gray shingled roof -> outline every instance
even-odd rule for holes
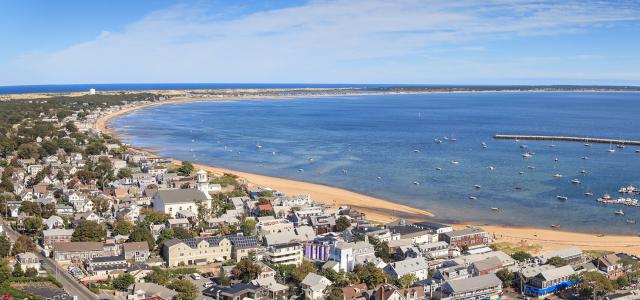
[[[484,275],[463,279],[448,281],[445,284],[446,288],[456,294],[468,292],[500,285],[503,283],[501,281],[495,274],[491,273]]]
[[[166,204],[173,203],[193,203],[199,201],[207,201],[207,197],[202,191],[195,189],[174,189],[170,190],[159,190],[156,195],[162,202]]]

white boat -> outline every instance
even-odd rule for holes
[[[454,160],[451,160],[450,163],[455,165],[459,164],[459,162]]]
[[[584,195],[589,196],[593,196],[593,193],[591,192],[585,192]]]
[[[439,167],[434,168],[438,171],[441,171],[443,169]]]
[[[614,153],[616,150],[612,148],[612,144],[610,142],[610,146],[608,150],[606,150],[610,153]]]
[[[634,152],[639,153],[640,153],[640,149],[638,149]]]
[[[615,146],[620,149],[624,149],[625,148],[624,144],[619,144]]]
[[[523,152],[522,157],[527,158],[533,157],[532,156],[532,154],[528,152],[525,153],[524,154]]]
[[[487,148],[487,144],[484,142],[481,143],[481,144],[483,148]]]
[[[377,177],[378,180],[382,180],[382,177],[380,176]]]
[[[557,146],[554,144],[550,144],[549,147],[554,148]]]
[[[302,172],[305,171],[301,168],[297,170],[300,172]]]
[[[257,149],[261,149],[263,146],[259,144],[257,144],[256,147]]]
[[[495,168],[494,166],[489,166],[488,169],[492,171],[496,169]]]
[[[527,168],[530,169],[535,169],[535,167],[530,165],[528,165]]]
[[[556,162],[559,162],[559,159],[557,157],[553,160]]]
[[[477,200],[477,197],[475,196],[469,196],[469,199],[473,200]]]
[[[584,146],[586,147],[590,147],[592,146],[588,143],[585,143]]]
[[[475,185],[473,186],[477,189],[480,189],[482,187],[479,185]]]
[[[628,224],[636,224],[636,220],[634,219],[627,219],[626,222]]]
[[[563,196],[559,195],[555,197],[558,198],[556,199],[563,201],[567,201],[568,199],[568,197],[567,196]]]
[[[518,173],[519,175],[523,175],[525,173],[523,171],[519,171]]]
[[[589,158],[587,156],[583,156],[582,158],[581,156],[581,159],[586,160]]]
[[[416,181],[414,181],[413,184],[415,185],[419,185],[420,183]]]
[[[499,211],[499,208],[495,207],[492,207],[491,210],[496,212]]]
[[[521,149],[526,149],[528,146],[525,144],[523,144],[519,146]]]
[[[580,180],[578,179],[574,179],[570,181],[572,182],[570,183],[577,184],[581,184]]]
[[[561,178],[564,176],[558,173],[557,173],[552,176],[555,178]]]
[[[438,139],[434,139],[434,142],[439,144],[442,143],[442,140]]]
[[[586,174],[589,173],[585,170],[581,170],[580,173],[582,174]]]
[[[272,155],[276,155],[276,152],[274,151],[273,150]]]
[[[624,212],[621,210],[619,210],[615,212],[615,214],[620,216],[624,215]]]
[[[417,149],[414,149],[413,152],[418,153],[421,151]]]

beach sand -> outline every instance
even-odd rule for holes
[[[227,173],[234,174],[245,180],[251,185],[267,187],[284,192],[289,195],[302,194],[309,194],[315,202],[333,206],[349,205],[365,213],[368,220],[378,223],[387,223],[400,218],[411,220],[421,220],[433,217],[433,213],[408,206],[338,188],[318,184],[254,174],[197,164],[193,166],[218,174]],[[640,237],[636,236],[614,235],[606,235],[602,236],[590,233],[569,232],[560,230],[526,227],[494,225],[467,224],[453,224],[457,229],[472,225],[485,229],[496,242],[526,248],[535,248],[537,252],[543,252],[557,250],[569,247],[575,247],[585,250],[605,250],[640,255]],[[139,109],[161,104],[197,101],[217,101],[246,98],[230,98],[203,99],[199,100],[189,99],[174,99],[167,101],[144,104],[130,107],[101,117],[95,124],[96,129],[106,134],[113,134],[108,125],[112,119]],[[180,160],[173,161],[179,164]]]

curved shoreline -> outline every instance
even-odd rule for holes
[[[349,205],[365,213],[368,220],[380,223],[386,223],[399,218],[418,220],[433,217],[433,213],[423,210],[381,199],[334,187],[301,181],[243,172],[199,164],[193,164],[197,168],[201,168],[214,173],[232,173],[247,181],[249,185],[269,187],[290,194],[309,194],[315,202],[333,206]],[[470,225],[475,225],[484,229],[498,242],[505,242],[516,246],[537,245],[541,246],[540,251],[547,251],[556,250],[568,247],[576,247],[586,250],[603,250],[621,252],[640,255],[640,237],[628,235],[607,235],[603,236],[592,233],[574,232],[540,228],[499,225],[481,225],[470,222],[465,224],[453,224],[457,229]],[[117,117],[128,114],[137,110],[165,104],[172,104],[205,101],[247,100],[301,98],[305,96],[262,96],[258,97],[226,97],[209,99],[179,98],[159,102],[155,102],[136,105],[101,116],[95,123],[95,129],[101,132],[117,136],[114,131],[109,128],[110,122]],[[311,95],[308,97],[322,97],[322,95]],[[180,160],[173,159],[177,164]],[[143,150],[134,148],[139,151]]]

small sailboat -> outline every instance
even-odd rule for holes
[[[456,142],[457,140],[457,138],[453,135],[455,134],[452,134],[450,140],[452,142]]]
[[[610,153],[614,153],[616,150],[612,148],[612,144],[610,142],[610,146],[608,150],[606,150]]]
[[[482,147],[483,148],[487,148],[488,147],[486,143],[484,142],[481,143]]]
[[[519,146],[521,149],[525,149],[529,147],[525,144],[523,144]]]
[[[556,199],[563,201],[567,201],[568,199],[568,197],[567,196],[563,196],[559,195],[555,197],[558,198]]]
[[[416,181],[414,181],[413,184],[415,185],[419,185],[420,183]]]
[[[525,173],[523,171],[519,171],[518,173],[519,175],[523,175]]]
[[[559,162],[559,158],[556,157],[554,160],[555,162]]]
[[[492,171],[496,169],[495,168],[494,166],[489,166],[488,169]]]
[[[554,144],[550,144],[549,146],[550,148],[554,148],[557,146]]]
[[[382,177],[380,176],[377,177],[378,180],[382,180]]]
[[[580,180],[576,178],[576,179],[571,180],[571,183],[576,184],[581,184],[581,181]]]
[[[274,151],[273,150],[272,155],[276,155],[276,152]]]
[[[615,215],[622,216],[624,215],[624,212],[621,210],[619,210],[615,212]]]
[[[592,146],[588,143],[585,143],[584,146],[586,147],[590,147]]]
[[[263,146],[258,143],[257,142],[256,147],[257,149],[261,149]]]
[[[476,184],[475,186],[474,184],[474,188],[479,189],[481,188],[481,186]]]
[[[560,225],[558,224],[553,224],[551,225],[550,226],[550,227],[556,229],[560,228]]]

